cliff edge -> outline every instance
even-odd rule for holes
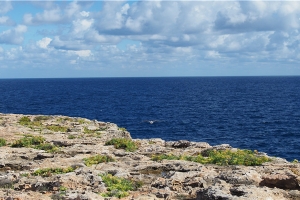
[[[205,200],[216,199],[220,200],[243,199],[300,199],[300,165],[296,162],[292,163],[280,158],[273,158],[257,151],[241,150],[232,147],[226,144],[211,146],[207,143],[182,140],[176,141],[165,141],[159,138],[147,139],[132,139],[129,132],[124,128],[120,128],[116,124],[81,118],[62,116],[29,115],[13,114],[0,114],[0,200],[31,200],[64,199],[69,200],[124,199],[144,200],[175,199]]]

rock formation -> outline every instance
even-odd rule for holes
[[[73,200],[118,199],[118,193],[122,199],[146,200],[173,199],[205,200],[218,199],[222,200],[241,199],[300,199],[300,164],[292,163],[280,158],[274,158],[257,166],[203,164],[196,162],[190,158],[200,155],[208,156],[211,151],[229,150],[233,152],[238,150],[226,144],[216,146],[212,146],[204,142],[193,142],[184,140],[174,141],[165,141],[161,139],[132,139],[129,132],[115,124],[80,118],[74,118],[62,116],[23,115],[11,114],[0,114],[0,139],[7,142],[0,145],[0,200],[36,200],[59,199]],[[105,181],[105,175],[118,178],[116,182],[122,180],[121,185],[125,187],[127,183],[133,184],[132,188],[121,194],[118,188],[109,185]],[[138,146],[132,150],[121,145],[118,149],[113,145],[107,143],[115,138],[124,138]],[[171,155],[178,159],[152,159],[158,155]],[[257,156],[265,156],[265,154],[256,152]]]

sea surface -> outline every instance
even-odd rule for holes
[[[121,127],[125,127],[131,134],[133,138],[161,138],[165,140],[178,140],[183,139],[187,140],[208,142],[210,145],[229,144],[234,147],[262,151],[271,156],[283,157],[289,160],[300,159],[300,77],[186,77],[152,78],[89,78],[55,79],[0,79],[0,113],[60,115],[86,118],[115,123]]]

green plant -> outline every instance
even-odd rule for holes
[[[85,158],[83,159],[86,166],[90,166],[92,165],[101,163],[106,162],[112,162],[116,161],[110,156],[102,155],[95,155],[97,156],[88,157],[90,158]]]
[[[257,156],[253,151],[249,150],[238,150],[235,152],[233,152],[229,150],[222,151],[218,151],[214,150],[216,151],[211,151],[209,154],[210,163],[211,163],[219,165],[242,165],[251,166],[260,165],[265,162],[271,161],[271,159],[265,156]]]
[[[35,145],[34,148],[37,149],[44,150],[49,153],[54,153],[58,151],[59,151],[59,147],[55,145],[48,143],[42,143],[44,144]]]
[[[51,117],[49,116],[38,116],[36,117],[35,117],[33,121],[43,121],[51,119]]]
[[[119,127],[119,130],[123,131],[127,131],[126,128],[122,127]]]
[[[0,138],[0,147],[3,146],[7,145],[6,144],[6,140],[4,138]]]
[[[55,132],[68,132],[69,131],[68,127],[61,126],[57,125],[50,125],[45,127],[47,128],[47,129],[52,131]]]
[[[114,147],[118,149],[122,148],[120,149],[126,149],[124,150],[132,152],[137,150],[138,149],[138,145],[133,141],[131,139],[123,138],[115,138],[111,139],[112,140],[106,142],[105,145],[114,145]]]
[[[295,159],[291,162],[294,163],[298,163],[300,162],[296,159]]]
[[[7,189],[14,189],[14,183],[6,183],[8,184],[4,184],[0,186],[0,188]]]
[[[14,147],[32,147],[34,145],[39,145],[45,142],[45,138],[41,137],[41,136],[25,135],[24,137],[20,139],[15,141],[11,146]]]
[[[23,173],[21,174],[20,175],[20,176],[25,177],[29,177],[31,175],[28,173]]]
[[[67,187],[61,186],[59,187],[59,191],[67,191]]]
[[[39,169],[33,172],[32,175],[37,176],[48,177],[53,175],[51,174],[62,174],[66,173],[73,172],[75,169],[71,167],[66,167],[68,168],[49,168]]]
[[[75,139],[77,137],[73,135],[68,135],[68,139]]]
[[[125,197],[129,195],[128,191],[136,190],[138,188],[142,186],[142,182],[138,182],[129,180],[124,178],[121,178],[113,176],[110,174],[103,174],[105,175],[100,175],[107,188],[108,192],[107,192],[101,195],[105,197],[116,197],[120,198]]]
[[[24,125],[29,125],[31,122],[30,118],[26,116],[24,116],[19,120],[19,124]]]
[[[91,130],[86,127],[85,126],[83,132],[86,134],[92,134],[96,132],[96,130]]]
[[[84,119],[79,118],[81,119],[77,119],[77,121],[79,124],[83,124],[86,123],[86,120]]]
[[[228,165],[240,165],[253,166],[260,165],[265,162],[271,161],[271,159],[265,156],[259,156],[254,152],[250,150],[238,150],[235,152],[229,151],[231,150],[227,150],[221,151],[213,150],[209,152],[209,156],[207,157],[203,157],[202,155],[194,156],[186,156],[184,155],[178,156],[171,154],[165,155],[167,154],[153,155],[151,159],[155,161],[159,161],[164,159],[173,160],[184,160],[206,164]]]

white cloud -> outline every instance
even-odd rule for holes
[[[0,1],[0,14],[5,14],[6,13],[12,9],[12,6],[10,1]]]
[[[0,43],[9,44],[20,44],[22,43],[24,38],[23,37],[23,32],[24,34],[27,30],[27,27],[23,25],[18,25],[12,29],[7,30],[0,33]]]
[[[115,69],[122,66],[127,69],[141,70],[148,67],[155,66],[162,68],[172,66],[188,66],[206,62],[213,62],[232,65],[251,61],[255,62],[274,63],[274,61],[291,63],[297,65],[300,57],[300,35],[299,31],[300,21],[300,2],[296,1],[291,2],[279,1],[271,2],[263,1],[140,1],[128,3],[124,1],[111,1],[103,2],[101,9],[94,6],[90,8],[79,1],[60,3],[52,2],[43,6],[38,1],[33,4],[42,6],[43,10],[36,13],[28,13],[23,16],[23,23],[29,26],[19,25],[7,30],[0,32],[0,43],[9,44],[22,45],[23,49],[16,51],[2,49],[2,53],[12,60],[26,58],[27,62],[34,61],[38,63],[63,63],[67,66],[75,65],[80,68],[89,68],[93,62],[93,66],[110,66]],[[32,34],[37,29],[36,34],[42,34],[43,38],[29,44],[23,45],[25,31],[30,30]],[[0,24],[8,25],[9,18],[5,16],[0,16]]]
[[[8,25],[9,26],[14,25],[14,22],[7,16],[0,16],[0,25]]]
[[[73,32],[74,34],[78,34],[86,31],[90,29],[94,21],[93,19],[78,19],[75,21],[73,21]]]
[[[91,50],[81,50],[77,51],[68,51],[75,54],[79,56],[80,57],[88,57],[92,55],[92,54]]]
[[[37,42],[37,46],[39,46],[41,48],[46,49],[52,40],[51,38],[46,37],[38,41]]]

